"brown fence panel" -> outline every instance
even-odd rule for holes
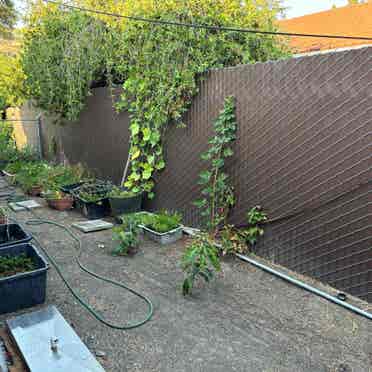
[[[172,128],[167,139],[167,168],[159,177],[156,188],[157,194],[153,207],[182,210],[188,224],[199,225],[199,211],[191,203],[200,196],[200,188],[197,184],[198,175],[205,165],[200,159],[200,154],[207,149],[207,140],[212,134],[212,122],[216,118],[226,96],[236,96],[239,128],[234,157],[227,166],[236,191],[237,203],[230,220],[238,224],[244,223],[247,210],[258,204],[262,205],[272,219],[295,212],[306,211],[292,218],[279,220],[268,227],[265,238],[257,249],[259,254],[295,270],[329,283],[338,288],[372,301],[372,214],[371,197],[372,61],[372,48],[320,55],[277,62],[212,71],[201,85],[200,91],[186,117],[187,129]]]
[[[197,183],[199,173],[206,167],[200,156],[208,147],[208,140],[213,134],[212,124],[221,109],[226,96],[235,95],[237,103],[238,138],[235,144],[235,155],[226,165],[236,191],[237,203],[230,220],[239,225],[245,222],[247,210],[258,204],[262,205],[271,219],[302,211],[293,217],[281,219],[267,227],[267,234],[257,249],[259,254],[298,271],[312,276],[372,302],[372,198],[371,194],[372,106],[372,48],[318,55],[277,62],[210,71],[200,85],[200,91],[185,118],[186,128],[170,128],[166,141],[167,168],[157,176],[156,198],[148,207],[155,209],[166,208],[183,212],[186,223],[196,226],[200,223],[199,212],[191,203],[200,197],[200,187]],[[89,101],[79,123],[62,127],[61,136],[66,156],[73,161],[82,161],[102,175],[119,182],[128,150],[128,115],[113,113],[111,99],[105,89],[98,89]]]

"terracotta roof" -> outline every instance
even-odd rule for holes
[[[350,5],[300,17],[279,21],[279,27],[282,31],[298,33],[309,33],[339,35],[355,36],[372,37],[372,0],[368,3]],[[361,40],[325,39],[313,38],[291,37],[291,44],[295,52],[300,53],[310,52],[320,50],[327,50],[340,48],[353,47],[360,45],[372,44],[372,42]]]

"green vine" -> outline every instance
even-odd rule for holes
[[[57,7],[39,4],[30,20],[23,53],[23,64],[30,93],[40,107],[72,120],[77,119],[85,104],[92,80],[103,79],[113,86],[113,82],[120,83],[122,91],[113,103],[118,111],[127,110],[131,115],[130,134],[130,151],[124,179],[126,188],[136,193],[147,192],[150,198],[154,196],[155,174],[165,168],[164,140],[168,125],[183,125],[182,119],[198,89],[198,82],[202,73],[209,69],[280,58],[289,55],[283,41],[270,36],[251,35],[234,32],[216,32],[200,28],[194,29],[137,22],[97,15],[93,17],[73,11],[63,12]],[[280,9],[280,0],[270,0],[259,5],[253,0],[165,0],[160,2],[155,0],[127,0],[124,5],[112,0],[102,2],[95,0],[79,0],[78,4],[128,15],[167,21],[253,28],[275,31],[274,20]]]
[[[234,97],[228,97],[225,101],[224,107],[214,124],[215,136],[209,141],[210,147],[208,151],[202,155],[202,159],[210,163],[211,169],[205,171],[200,174],[199,184],[203,186],[202,192],[203,198],[194,203],[201,210],[201,214],[205,219],[208,230],[215,236],[221,223],[225,222],[231,208],[233,207],[235,200],[232,186],[228,183],[229,177],[223,170],[227,158],[233,155],[231,144],[236,138],[237,125],[235,114],[235,102]]]

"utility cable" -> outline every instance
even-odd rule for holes
[[[97,14],[100,15],[108,16],[125,19],[133,21],[149,23],[160,25],[192,28],[197,29],[206,29],[211,31],[226,32],[235,32],[267,35],[282,36],[301,37],[324,38],[357,40],[372,41],[372,37],[361,36],[339,35],[315,34],[300,33],[282,32],[266,31],[251,29],[231,27],[201,24],[180,22],[174,21],[169,21],[146,18],[135,16],[127,16],[117,13],[108,12],[84,7],[76,6],[52,0],[43,0],[43,2],[60,6],[64,8]]]

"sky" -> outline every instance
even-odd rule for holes
[[[284,6],[289,8],[286,13],[287,14],[287,18],[291,18],[301,16],[307,14],[316,13],[322,11],[331,9],[334,4],[338,7],[347,5],[347,0],[284,0],[283,2]]]
[[[320,11],[327,10],[331,9],[332,5],[336,5],[338,7],[347,5],[347,0],[283,0],[284,7],[288,7],[287,13],[286,11],[287,17],[285,18],[291,18],[301,16],[306,14],[315,13]],[[26,2],[23,0],[15,0],[15,3],[18,8],[22,8]]]

